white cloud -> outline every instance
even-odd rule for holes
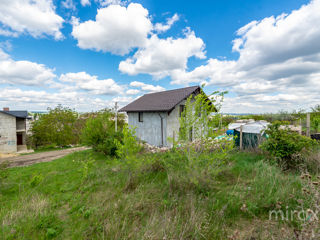
[[[0,61],[3,60],[9,59],[10,56],[6,53],[0,48]]]
[[[228,86],[234,84],[237,80],[237,79],[243,75],[243,73],[239,71],[239,72],[233,71],[236,65],[236,61],[222,61],[215,59],[209,59],[206,65],[203,65],[194,69],[193,71],[187,72],[183,69],[179,69],[171,72],[171,76],[172,80],[172,84],[183,84],[196,83],[208,80],[211,84],[214,80],[214,84],[219,85]]]
[[[142,82],[136,81],[134,81],[130,83],[131,88],[132,87],[136,87],[139,88],[144,91],[149,92],[156,92],[165,91],[165,88],[162,87],[158,85],[156,86],[150,84],[146,84]]]
[[[113,104],[114,103],[116,102],[121,104],[119,105],[122,106],[123,106],[133,101],[135,99],[131,97],[118,97],[120,96],[116,97],[111,100]]]
[[[154,29],[159,33],[168,31],[172,26],[173,24],[179,20],[179,16],[177,13],[175,14],[170,18],[167,18],[167,22],[166,24],[158,23],[155,24]]]
[[[39,86],[51,84],[56,76],[54,73],[54,69],[51,69],[42,64],[37,63],[28,61],[16,61],[10,58],[8,54],[4,52],[0,48],[0,84],[24,85],[31,86]]]
[[[148,15],[148,10],[144,8],[139,4],[131,3],[127,8],[119,5],[111,5],[105,8],[98,9],[95,21],[91,20],[82,23],[74,24],[72,34],[78,41],[78,46],[83,49],[93,49],[97,51],[109,52],[122,55],[129,53],[134,47],[140,47],[145,46],[148,35],[152,29],[152,24]]]
[[[76,7],[73,1],[74,0],[65,0],[61,2],[61,4],[64,8],[69,9],[75,11],[76,9]]]
[[[28,90],[24,90],[17,88],[0,88],[0,105],[8,106],[12,109],[42,110],[45,110],[49,107],[53,108],[60,104],[69,107],[74,108],[79,111],[87,111],[98,110],[106,108],[110,108],[114,106],[113,100],[107,99],[98,98],[90,96],[84,93],[80,93],[75,91],[62,91],[53,93],[42,90],[43,91]],[[123,106],[124,99],[119,102],[120,107]]]
[[[320,16],[319,12],[320,8],[320,0],[315,0],[306,5],[302,6],[299,10],[296,10],[289,14],[283,14],[277,17],[272,16],[259,21],[254,21],[243,27],[237,32],[240,37],[235,41],[238,42],[234,46],[234,50],[240,52],[239,64],[244,68],[248,68],[262,64],[279,63],[295,58],[312,54],[320,51],[320,28],[319,24],[320,20]]]
[[[145,73],[150,74],[157,78],[161,78],[167,76],[174,70],[181,69],[183,70],[187,68],[187,64],[188,58],[194,56],[201,59],[205,58],[204,43],[201,38],[196,37],[193,31],[188,30],[185,34],[185,38],[179,38],[175,39],[171,38],[163,39],[159,39],[157,35],[153,35],[147,42],[146,46],[138,50],[134,55],[135,56],[129,58],[124,61],[120,62],[119,69],[122,72],[131,75],[135,75],[141,73]]]
[[[100,5],[104,7],[104,6],[115,5],[121,5],[123,6],[127,4],[129,2],[125,0],[97,0],[95,1],[99,1]]]
[[[0,35],[8,37],[18,37],[18,33],[16,32],[11,31],[7,29],[0,28]]]
[[[41,37],[47,35],[54,36],[55,39],[61,39],[63,36],[60,30],[64,21],[60,16],[55,13],[55,9],[52,0],[39,0],[35,1],[31,0],[2,0],[0,3],[0,21],[4,26],[9,27],[11,31],[8,30],[2,31],[2,34],[12,35],[16,34],[27,33],[35,37]]]
[[[76,73],[70,73],[62,74],[60,77],[60,81],[64,83],[68,83],[73,84],[69,88],[72,89],[84,90],[87,91],[92,94],[99,95],[113,95],[122,94],[123,92],[123,87],[122,87],[116,83],[113,79],[108,79],[98,80],[97,76],[92,76],[85,72],[80,72]],[[63,85],[60,87],[67,88],[68,88],[67,86]]]
[[[82,6],[89,6],[91,4],[90,0],[81,0],[80,2]]]
[[[213,59],[209,59],[207,64],[200,66],[189,72],[180,69],[173,71],[171,75],[173,84],[188,84],[193,82],[197,83],[205,81],[210,85],[214,85],[237,94],[236,98],[231,98],[225,103],[234,111],[254,112],[284,109],[296,109],[309,107],[319,102],[320,100],[316,93],[320,91],[320,14],[320,0],[314,0],[289,14],[282,14],[276,17],[272,16],[259,21],[253,21],[237,31],[238,37],[233,42],[233,51],[239,53],[239,59],[233,61]]]
[[[135,95],[141,92],[139,91],[141,90],[136,89],[130,89],[126,91],[126,94],[129,95]]]

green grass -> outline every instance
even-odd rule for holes
[[[27,167],[9,169],[8,178],[3,180],[0,186],[0,216],[1,224],[0,239],[200,239],[226,239],[237,231],[246,239],[268,239],[270,233],[285,239],[281,228],[292,230],[295,223],[283,224],[271,224],[268,220],[269,210],[273,210],[278,202],[293,209],[297,206],[297,199],[305,199],[301,192],[302,184],[298,176],[290,173],[284,174],[277,167],[267,163],[262,155],[246,153],[232,153],[222,165],[208,172],[205,162],[215,158],[215,154],[203,154],[197,157],[197,162],[190,166],[184,154],[174,153],[148,154],[140,155],[125,163],[88,150],[81,152],[77,152],[55,161],[37,164]]]
[[[56,151],[69,149],[74,147],[44,147],[42,148],[34,149],[34,152],[19,154],[22,155],[29,155],[39,153],[47,152]],[[74,146],[77,147],[79,146]]]

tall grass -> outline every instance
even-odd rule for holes
[[[300,178],[292,173],[284,174],[281,170],[265,161],[263,155],[247,153],[229,153],[221,164],[213,164],[221,161],[221,157],[214,153],[203,153],[196,155],[198,161],[180,152],[175,151],[165,153],[136,155],[129,169],[125,162],[110,158],[88,151],[76,153],[52,162],[42,163],[28,167],[10,169],[8,178],[4,182],[0,190],[0,217],[1,221],[0,238],[5,239],[226,239],[240,233],[247,239],[253,236],[257,239],[265,233],[260,224],[269,225],[268,212],[280,203],[294,207],[298,204],[295,199],[305,199],[306,205],[309,201],[302,193],[302,186]],[[285,228],[292,232],[291,224],[284,224]],[[250,233],[245,234],[250,226],[255,228]],[[92,162],[84,170],[85,162]],[[272,226],[273,231],[277,232],[279,228]]]

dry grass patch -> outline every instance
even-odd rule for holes
[[[14,205],[10,211],[2,209],[0,216],[1,214],[1,217],[5,211],[5,215],[2,218],[2,226],[9,226],[14,224],[22,219],[33,218],[39,215],[44,213],[49,204],[48,199],[41,195],[36,193],[30,196],[27,196],[22,198],[18,201],[18,205]]]
[[[288,240],[292,240],[296,238],[293,238],[294,228],[291,227],[285,224],[280,224],[279,222],[259,219],[256,218],[250,221],[245,219],[242,219],[236,222],[232,227],[228,229],[228,238],[226,239],[233,240]]]

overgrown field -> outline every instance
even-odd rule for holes
[[[306,192],[306,184],[297,173],[291,172],[284,173],[276,166],[265,160],[264,156],[254,153],[230,153],[221,160],[221,156],[211,153],[198,154],[195,159],[177,151],[155,154],[145,153],[123,160],[118,160],[89,150],[70,155],[52,162],[42,163],[27,167],[9,169],[8,176],[1,182],[0,199],[1,239],[294,239],[295,233],[302,228],[302,223],[295,219],[293,221],[269,220],[269,211],[276,209],[287,209],[312,208],[312,198]]]

